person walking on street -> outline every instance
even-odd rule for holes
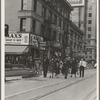
[[[64,71],[65,79],[67,79],[68,74],[70,66],[70,58],[68,56],[68,58],[64,60],[64,65],[63,63]]]
[[[49,65],[49,60],[46,56],[43,61],[43,74],[45,79],[47,76],[48,69]]]
[[[52,77],[53,78],[55,70],[55,61],[53,57],[50,62],[50,73],[51,71],[50,79]]]
[[[77,66],[78,68],[77,64],[77,60],[76,62],[75,58],[72,59],[71,68],[71,78],[74,73],[75,76],[76,78]]]
[[[56,75],[58,79],[58,74],[60,74],[60,70],[59,59],[56,59],[55,64],[56,62],[55,66],[56,64],[55,69],[55,77]]]
[[[84,69],[86,66],[86,62],[82,57],[79,64],[80,68],[80,77],[84,77]]]

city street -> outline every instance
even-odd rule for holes
[[[64,77],[63,75],[59,75],[59,78],[53,77],[55,78],[49,78],[49,73],[47,78],[43,78],[43,76],[30,78],[19,80],[13,81],[9,81],[5,83],[5,100],[96,100],[96,69],[88,69],[90,70],[85,70],[85,76],[82,78],[80,78],[78,74],[76,78],[75,79],[73,75],[72,79],[69,74],[68,79],[64,79]]]
[[[3,39],[6,41],[1,43],[4,45],[4,55],[2,55],[4,59],[4,66],[5,77],[4,75],[5,83],[5,100],[97,100],[97,76],[97,69],[98,65],[97,58],[98,54],[97,53],[97,22],[98,0],[20,0],[5,0],[5,20],[3,24],[5,31],[1,33],[3,33],[5,38]]]

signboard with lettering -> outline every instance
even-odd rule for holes
[[[72,6],[84,6],[84,0],[67,0],[71,5]]]
[[[54,42],[53,45],[55,47],[61,47],[61,44],[56,42]]]
[[[46,45],[46,42],[40,42],[40,46],[43,47],[47,46]]]
[[[31,33],[30,39],[31,37],[31,45],[35,47],[36,47],[40,46],[38,44],[38,39],[36,35],[32,34]]]
[[[5,37],[5,44],[18,45],[29,45],[29,33],[15,33],[17,34],[13,33],[9,33],[9,36],[7,37]]]
[[[81,52],[80,53],[79,51],[78,56],[83,56],[84,58],[85,54],[86,53]]]

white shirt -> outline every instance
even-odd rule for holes
[[[86,66],[86,62],[84,61],[80,61],[79,66],[87,67]]]

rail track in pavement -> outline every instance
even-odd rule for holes
[[[78,80],[68,84],[64,84],[66,83],[66,80],[59,82],[47,85],[36,88],[34,88],[30,90],[25,91],[10,95],[5,97],[5,100],[16,100],[17,97],[17,100],[23,100],[21,99],[26,100],[37,100],[44,97],[54,93],[61,90],[69,87],[83,81],[88,79],[91,78],[97,74],[93,74],[93,75],[86,77],[80,79],[80,77]],[[84,100],[89,100],[85,98]],[[57,87],[56,88],[56,89],[53,88]],[[29,97],[26,97],[27,96]]]

